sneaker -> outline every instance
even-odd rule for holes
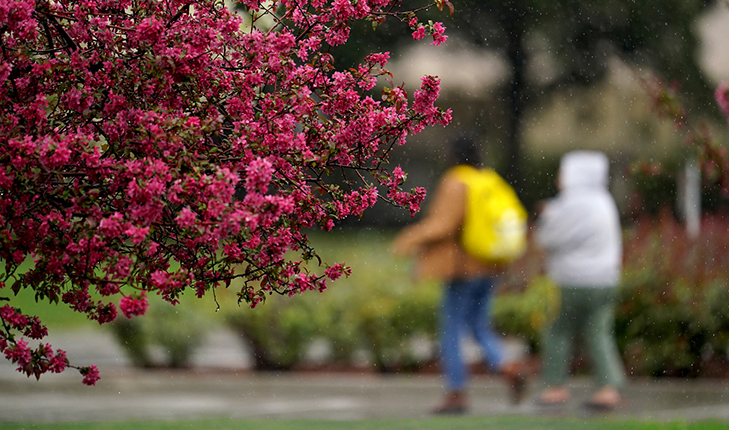
[[[522,363],[516,362],[511,362],[502,368],[501,373],[510,391],[511,399],[514,405],[522,402],[526,393],[527,387],[527,372],[525,367]]]
[[[464,414],[467,410],[467,395],[463,392],[449,392],[446,396],[442,404],[433,409],[431,413],[438,415],[459,415]]]

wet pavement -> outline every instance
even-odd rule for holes
[[[17,373],[9,363],[0,362],[0,421],[44,422],[167,419],[189,419],[223,417],[242,419],[306,419],[351,420],[379,418],[426,418],[430,408],[440,400],[442,390],[440,376],[432,374],[403,374],[298,372],[256,373],[251,371],[251,360],[234,334],[221,331],[210,337],[194,357],[192,370],[145,370],[132,368],[107,332],[96,330],[58,335],[49,340],[55,346],[66,349],[70,360],[78,365],[97,364],[103,376],[96,387],[82,386],[80,375],[72,369],[59,375],[44,375],[39,382]],[[695,420],[716,419],[729,421],[729,380],[631,379],[625,393],[625,403],[608,416],[621,418],[667,420]],[[566,407],[555,410],[538,408],[529,397],[520,405],[511,405],[506,387],[495,376],[479,375],[472,378],[470,391],[471,407],[468,413],[473,416],[504,415],[543,415],[590,417],[583,405],[592,388],[588,378],[573,378],[571,384],[574,399]],[[536,381],[529,385],[530,394],[535,394],[539,387]]]

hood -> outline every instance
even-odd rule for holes
[[[609,167],[609,161],[607,157],[604,153],[596,151],[575,151],[565,154],[562,158],[560,164],[560,187],[564,190],[578,188],[607,188]]]

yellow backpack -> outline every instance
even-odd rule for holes
[[[453,167],[450,173],[466,184],[468,189],[465,213],[461,234],[461,242],[465,250],[474,257],[485,262],[507,263],[516,260],[526,251],[527,213],[512,187],[492,169],[479,169],[465,165]]]

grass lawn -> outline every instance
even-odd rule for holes
[[[331,429],[374,430],[386,429],[391,430],[474,430],[478,429],[529,430],[573,430],[581,429],[614,430],[710,430],[729,429],[729,423],[716,421],[696,422],[689,423],[681,422],[663,422],[591,419],[586,421],[572,418],[541,418],[517,416],[513,417],[494,417],[436,418],[424,420],[377,420],[355,421],[319,421],[307,420],[295,421],[273,420],[235,420],[225,419],[190,421],[168,421],[62,424],[33,424],[11,423],[0,424],[0,430],[163,430],[191,429],[196,430],[251,430],[255,429],[278,430],[327,430]]]

